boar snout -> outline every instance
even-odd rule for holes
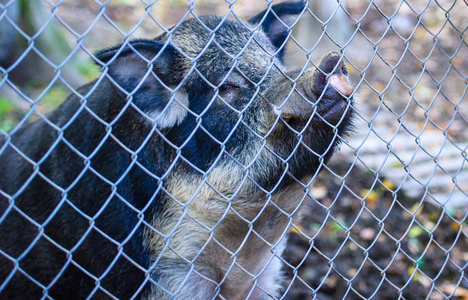
[[[321,61],[317,69],[310,69],[306,71],[296,80],[292,84],[292,88],[284,90],[289,93],[283,97],[277,97],[275,101],[280,101],[280,103],[275,103],[277,115],[280,115],[283,121],[289,124],[299,124],[302,126],[312,118],[311,125],[322,127],[328,125],[328,127],[337,125],[344,119],[349,118],[351,111],[352,97],[354,90],[349,80],[346,67],[341,60],[341,56],[337,53],[332,52],[326,55]],[[288,77],[294,78],[296,72],[292,71]]]
[[[273,103],[275,107],[276,114],[281,116],[283,120],[288,121],[295,119],[309,119],[315,110],[316,97],[313,92],[312,88],[313,76],[313,70],[308,70],[295,81],[288,79],[277,85],[277,86],[283,90],[282,93],[274,94]],[[287,75],[290,78],[294,78],[297,76],[294,71]]]
[[[324,56],[319,65],[314,75],[312,86],[313,89],[317,98],[317,113],[320,119],[330,125],[335,126],[339,124],[342,120],[350,117],[351,113],[352,96],[354,92],[354,89],[349,81],[347,68],[343,62],[341,55],[335,52],[333,52]]]
[[[338,92],[342,95],[346,97],[350,97],[352,94],[354,90],[350,83],[348,77],[343,74],[331,74],[329,78],[329,84]]]

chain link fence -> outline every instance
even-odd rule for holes
[[[31,0],[0,0],[0,287],[0,299],[328,299],[467,299],[468,291],[468,157],[468,87],[467,1],[367,1],[362,0],[292,2],[282,1],[250,1]],[[338,54],[320,60],[330,50]]]

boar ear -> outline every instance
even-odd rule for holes
[[[116,85],[123,98],[129,98],[147,121],[154,122],[161,128],[170,127],[181,122],[187,114],[188,99],[186,94],[178,87],[183,78],[183,73],[179,68],[181,55],[172,45],[160,43],[154,40],[138,39],[127,43],[102,50],[96,53],[97,62],[105,69],[107,68],[107,74]]]
[[[284,55],[285,43],[289,33],[288,31],[289,27],[293,22],[293,16],[301,13],[306,7],[304,1],[298,2],[287,2],[274,5],[250,19],[248,22],[255,25],[261,24],[261,27],[269,38],[274,46],[280,50],[276,56],[282,61]]]
[[[107,65],[109,74],[120,84],[122,82],[122,87],[126,88],[128,83],[137,77],[142,77],[148,72],[148,68],[152,65],[152,71],[162,79],[164,78],[164,83],[171,85],[178,84],[180,78],[176,72],[171,72],[179,57],[179,54],[173,46],[161,43],[154,40],[140,39],[131,41],[127,44],[122,44],[118,45],[98,51],[95,55],[99,62],[102,66]]]

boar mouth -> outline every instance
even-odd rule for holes
[[[285,113],[281,114],[281,119],[285,125],[294,129],[300,132],[310,122],[310,126],[322,129],[337,126],[342,123],[346,123],[351,116],[352,112],[351,103],[352,103],[352,99],[339,98],[341,99],[324,99],[320,100],[313,112],[305,114],[291,114]]]
[[[290,125],[294,122],[298,120],[299,118],[297,116],[289,115],[281,115],[281,119],[286,123]]]
[[[352,99],[348,100],[344,98],[332,100],[328,99],[322,99],[324,100],[317,111],[318,116],[314,116],[314,118],[318,118],[317,122],[318,121],[325,122],[330,125],[335,126],[342,122],[346,122],[349,118],[351,114],[352,108],[351,110],[351,105]]]

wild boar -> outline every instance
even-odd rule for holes
[[[349,130],[353,112],[353,91],[342,56],[336,53],[327,54],[317,67],[288,71],[284,65],[284,48],[291,31],[289,18],[304,11],[304,3],[298,2],[276,4],[248,21],[210,16],[187,19],[154,39],[133,40],[98,52],[95,57],[104,74],[71,95],[61,106],[41,120],[19,126],[0,139],[0,297],[6,299],[37,299],[41,297],[59,299],[111,298],[176,299],[267,299],[278,296],[281,288],[281,257],[290,225],[298,220],[313,178],[328,160]]]

